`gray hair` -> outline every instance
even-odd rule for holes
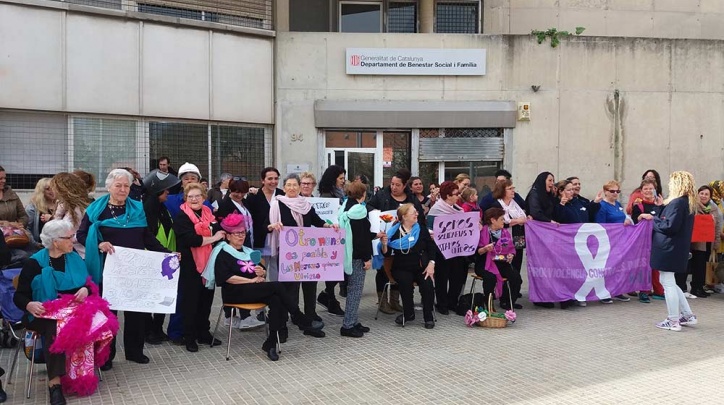
[[[282,183],[282,185],[285,185],[288,180],[297,180],[295,181],[299,184],[297,185],[301,185],[301,181],[299,175],[295,173],[290,173],[292,174],[288,174],[284,179]]]
[[[45,248],[50,248],[55,240],[63,236],[67,233],[73,229],[73,224],[67,220],[59,219],[54,219],[47,222],[43,227],[40,237],[42,244]]]
[[[107,177],[105,181],[105,185],[106,189],[110,188],[114,181],[120,178],[125,178],[129,181],[129,185],[133,184],[134,179],[132,174],[126,170],[118,168],[111,170]]]
[[[234,176],[232,174],[228,173],[222,173],[220,177],[219,181],[222,182],[226,180],[229,180],[233,179]]]

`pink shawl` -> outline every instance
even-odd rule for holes
[[[273,224],[281,222],[281,215],[279,205],[280,202],[289,208],[298,227],[303,227],[303,215],[306,215],[312,209],[311,205],[305,197],[300,196],[293,198],[279,195],[273,198],[270,204],[269,224]],[[275,230],[272,235],[270,244],[272,257],[278,255],[278,250],[279,232]]]
[[[180,208],[190,219],[194,225],[195,232],[200,236],[204,237],[208,237],[212,236],[211,223],[215,221],[213,214],[209,208],[205,206],[202,206],[202,210],[201,219],[198,218],[191,207],[187,203],[183,203]],[[200,274],[203,272],[210,257],[213,249],[212,244],[198,247],[191,247],[190,249],[196,265],[197,272]]]
[[[66,355],[66,375],[61,378],[61,384],[65,392],[86,396],[93,394],[96,390],[98,385],[98,379],[95,373],[95,368],[105,363],[110,355],[110,345],[119,328],[117,317],[110,311],[108,303],[99,294],[98,288],[88,276],[87,286],[91,292],[82,303],[74,301],[74,294],[63,294],[57,299],[42,303],[45,310],[42,318],[57,319],[57,337],[49,349],[52,353],[62,353]]]
[[[501,232],[501,237],[495,245],[494,250],[487,253],[484,268],[489,272],[495,275],[497,280],[495,291],[496,297],[500,299],[502,297],[503,285],[503,278],[500,274],[498,269],[493,260],[495,255],[501,255],[514,254],[516,253],[513,241],[508,229],[503,228]],[[491,244],[489,228],[486,224],[480,232],[480,239],[478,248]],[[501,241],[508,241],[502,245]]]

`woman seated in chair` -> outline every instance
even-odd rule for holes
[[[398,208],[397,213],[399,221],[388,232],[388,240],[381,243],[381,250],[384,256],[393,257],[392,270],[392,276],[398,283],[403,304],[403,315],[398,316],[394,321],[401,325],[415,319],[413,299],[413,283],[417,283],[419,287],[423,305],[424,325],[426,329],[432,329],[435,325],[433,314],[434,289],[432,281],[434,276],[436,247],[426,227],[421,225],[417,222],[418,212],[413,204],[407,203]]]
[[[110,355],[110,343],[118,328],[117,318],[109,311],[107,302],[98,296],[97,286],[91,283],[85,263],[73,249],[74,229],[70,222],[63,220],[50,220],[43,227],[40,237],[45,248],[33,255],[25,264],[19,276],[17,290],[14,296],[14,303],[25,310],[24,320],[29,330],[34,331],[44,338],[43,351],[47,367],[50,404],[66,404],[61,387],[61,377],[65,376],[62,382],[66,392],[75,392],[81,395],[89,395],[94,392],[98,382],[94,369],[97,364],[103,364]],[[90,332],[91,319],[95,323],[95,319],[105,319]],[[71,364],[68,377],[66,375],[66,356]],[[64,319],[59,332],[57,319]]]
[[[243,245],[247,234],[244,217],[239,214],[233,213],[226,216],[220,225],[226,232],[226,242],[222,242],[215,248],[209,263],[213,266],[216,285],[221,287],[222,299],[225,304],[236,304],[263,303],[269,306],[269,334],[261,348],[273,362],[280,358],[276,352],[277,332],[282,343],[286,341],[286,315],[288,311],[300,328],[306,332],[316,330],[311,319],[302,313],[298,306],[294,306],[281,283],[266,281],[266,270],[260,265],[261,253]]]
[[[506,310],[510,309],[511,303],[515,309],[522,309],[521,305],[516,303],[522,283],[522,279],[519,273],[513,269],[511,264],[515,256],[516,252],[510,232],[504,228],[504,221],[505,211],[500,208],[490,208],[484,212],[484,225],[480,235],[480,239],[475,257],[475,273],[483,279],[483,289],[486,297],[494,292],[496,297],[500,297],[500,307]],[[509,282],[509,289],[504,289],[503,282],[504,277]]]

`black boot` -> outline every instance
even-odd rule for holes
[[[0,403],[2,403],[6,401],[7,399],[7,395],[3,388],[2,383],[2,381],[0,381]],[[5,370],[1,367],[0,368],[0,377],[1,377],[5,374]]]
[[[65,405],[66,401],[62,391],[62,388],[60,384],[56,384],[49,388],[49,393],[50,405]]]
[[[262,345],[262,349],[266,354],[268,358],[272,361],[279,361],[279,356],[276,350],[276,331],[270,331],[270,333],[266,340]]]

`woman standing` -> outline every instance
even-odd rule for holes
[[[105,183],[108,194],[100,197],[92,203],[88,207],[76,235],[78,241],[86,247],[85,260],[88,272],[96,284],[102,282],[103,254],[113,254],[115,246],[162,252],[171,252],[162,246],[148,228],[145,214],[141,203],[128,198],[133,178],[130,173],[122,169],[113,169],[107,177]],[[143,352],[145,337],[145,330],[148,314],[124,310],[124,346],[126,360],[145,365],[151,361]],[[109,360],[100,368],[104,371],[111,369],[116,350],[115,339],[111,345],[111,354]]]
[[[13,189],[7,184],[7,175],[4,168],[0,165],[0,221],[5,221],[18,223],[25,227],[27,226],[29,220],[28,216],[20,199]]]
[[[525,201],[528,207],[529,215],[535,220],[545,222],[549,222],[558,223],[553,220],[555,208],[555,193],[554,176],[549,172],[542,172],[537,177],[530,189]]]
[[[432,282],[435,271],[435,253],[437,249],[426,227],[418,224],[418,212],[414,205],[409,203],[401,206],[397,211],[399,221],[388,232],[386,241],[382,240],[381,247],[382,253],[388,257],[392,257],[392,274],[399,286],[403,304],[403,314],[398,316],[394,321],[401,325],[415,319],[413,299],[413,282],[418,284],[422,298],[423,307],[424,325],[426,329],[432,329],[435,325],[433,314],[434,291]]]
[[[665,201],[666,205],[658,217],[647,213],[639,215],[639,219],[653,220],[653,237],[651,255],[651,267],[659,270],[661,284],[664,286],[668,317],[663,321],[655,325],[659,328],[675,331],[680,331],[682,325],[687,326],[695,325],[699,322],[691,309],[681,289],[676,285],[675,274],[686,272],[695,214],[699,204],[694,187],[695,183],[692,174],[682,171],[678,171],[671,174],[669,182],[669,198]]]
[[[278,255],[279,232],[286,226],[299,227],[312,227],[310,226],[339,229],[337,225],[328,224],[317,215],[314,209],[308,201],[299,194],[300,186],[300,178],[295,174],[291,174],[285,178],[283,184],[285,196],[277,196],[272,200],[269,215],[270,224],[268,230],[273,232],[271,242],[271,250],[273,257]],[[299,299],[300,282],[286,282],[284,285],[290,295],[291,301],[297,306]],[[314,331],[305,331],[305,334],[317,337],[323,337],[326,335],[320,330]],[[304,297],[309,302],[305,302],[305,307],[314,305],[313,297]]]
[[[183,316],[183,335],[187,352],[198,352],[198,343],[207,344],[212,346],[222,344],[211,336],[209,317],[213,300],[214,291],[205,288],[201,275],[208,262],[212,249],[212,244],[224,239],[225,235],[223,230],[217,230],[217,224],[211,210],[203,204],[207,196],[205,188],[199,183],[189,183],[184,188],[184,197],[185,201],[181,206],[181,210],[174,219],[172,227],[176,235],[178,250],[181,255],[180,267],[179,288],[180,297],[179,302],[181,312]]]
[[[169,212],[164,204],[169,194],[169,189],[179,184],[181,180],[172,174],[164,175],[157,171],[153,171],[144,178],[143,183],[145,190],[143,205],[148,225],[148,229],[165,248],[171,251],[176,251],[176,236],[172,228],[173,221]],[[163,325],[165,321],[165,314],[152,314],[149,324],[146,331],[146,342],[150,344],[159,344],[170,339],[163,331]]]
[[[320,198],[337,198],[341,201],[345,196],[344,191],[346,170],[342,167],[337,165],[331,165],[325,171],[320,179],[318,189]],[[344,316],[344,312],[335,296],[335,286],[340,283],[340,296],[346,297],[346,282],[330,281],[325,282],[325,283],[325,289],[319,295],[317,299],[320,304],[326,308],[331,313],[340,316]]]
[[[632,208],[632,220],[636,225],[639,221],[639,216],[645,212],[654,216],[658,216],[663,208],[663,196],[656,194],[656,183],[654,180],[644,179],[639,187],[641,191],[641,197],[636,199],[633,203]],[[663,287],[659,281],[659,273],[657,269],[652,269],[652,275],[653,299],[664,299],[664,292]],[[650,303],[650,299],[647,291],[639,291],[639,301],[643,303]]]
[[[261,265],[257,264],[252,269],[248,269],[249,262],[256,263],[261,259],[259,253],[245,246],[244,242],[247,232],[244,219],[236,213],[231,213],[221,223],[221,227],[226,233],[226,242],[221,242],[215,247],[209,264],[214,270],[214,277],[217,286],[221,286],[222,299],[224,303],[241,304],[263,302],[269,306],[269,335],[263,344],[262,349],[270,360],[275,361],[279,359],[276,345],[278,336],[282,343],[287,340],[288,336],[282,336],[286,326],[286,314],[290,312],[302,330],[313,330],[312,320],[304,315],[290,300],[281,282],[269,282],[266,278],[266,271]]]
[[[662,196],[662,186],[660,174],[655,170],[649,168],[641,177],[642,181],[645,180],[650,180],[654,182],[655,186],[654,194],[654,198]],[[633,208],[633,203],[638,199],[642,198],[642,191],[640,187],[633,191],[629,197],[627,206],[626,207],[626,213],[631,215]]]
[[[438,261],[435,265],[435,290],[437,301],[437,312],[447,316],[452,308],[453,312],[457,306],[460,294],[465,284],[467,276],[467,257],[453,257],[449,259],[445,259],[442,255],[435,253],[438,257]],[[433,228],[436,216],[462,213],[464,211],[457,205],[460,198],[458,187],[454,182],[446,181],[441,184],[440,189],[440,197],[430,210],[427,217],[428,223],[428,228]]]
[[[86,185],[82,179],[71,173],[62,172],[55,175],[51,180],[50,185],[54,192],[57,199],[57,208],[54,215],[55,219],[62,219],[70,222],[73,226],[74,231],[78,231],[87,208],[91,202]],[[75,239],[74,244],[74,248],[82,258],[85,258],[85,246]]]
[[[483,278],[483,286],[485,297],[494,292],[499,299],[500,307],[507,310],[511,309],[511,301],[514,309],[522,309],[522,305],[516,303],[522,284],[522,278],[518,271],[514,269],[512,265],[516,252],[510,232],[504,228],[505,222],[505,210],[496,207],[488,209],[484,214],[485,218],[485,224],[480,232],[480,239],[475,257],[475,274]],[[510,291],[504,288],[503,279],[507,279]]]
[[[318,281],[301,281],[301,287],[304,304],[304,313],[314,321],[322,322],[322,318],[316,313],[316,307],[317,287]],[[304,172],[300,174],[301,184],[300,195],[304,197],[313,197],[314,190],[317,184],[316,178],[312,172]]]
[[[40,234],[44,225],[53,218],[53,214],[56,209],[56,201],[55,194],[50,184],[51,178],[41,178],[37,183],[33,194],[30,199],[30,203],[25,208],[29,220],[27,228],[29,229],[36,243],[40,243]]]
[[[557,197],[557,203],[554,212],[554,218],[558,223],[565,224],[583,223],[588,222],[588,211],[577,209],[577,206],[573,204],[575,195],[572,182],[568,180],[563,180],[556,183]]]
[[[526,212],[526,203],[517,195],[515,187],[510,179],[496,182],[492,195],[495,200],[492,205],[492,207],[503,209],[505,213],[503,217],[506,228],[510,228],[510,232],[512,236],[515,249],[515,255],[511,264],[515,271],[520,275],[525,244],[525,224],[528,219]]]
[[[358,312],[363,290],[366,271],[371,268],[372,248],[372,239],[379,237],[386,242],[386,235],[382,232],[375,234],[370,232],[370,222],[368,218],[368,209],[365,203],[367,186],[361,182],[356,181],[347,185],[347,198],[339,213],[339,219],[340,227],[346,231],[344,272],[348,277],[348,295],[346,301],[346,310],[344,320],[340,332],[342,336],[353,337],[360,337],[371,330],[363,325],[358,321]]]
[[[426,215],[429,211],[431,205],[429,196],[426,196],[424,192],[424,186],[422,181],[420,177],[414,176],[407,181],[407,186],[423,207],[424,212]]]
[[[691,281],[691,290],[688,296],[686,292],[686,274],[676,274],[677,283],[688,298],[692,296],[699,298],[705,298],[710,295],[704,291],[706,272],[706,266],[709,259],[713,260],[712,253],[712,242],[692,242],[691,247],[692,258],[689,262],[692,276]],[[697,211],[697,215],[711,215],[714,220],[714,232],[715,238],[713,246],[719,246],[721,240],[722,220],[722,215],[715,203],[711,200],[712,190],[708,185],[703,185],[698,190],[699,205]]]

